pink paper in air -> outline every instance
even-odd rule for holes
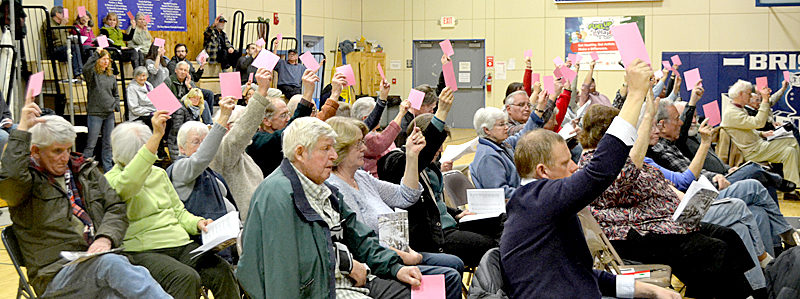
[[[680,59],[679,55],[673,55],[671,58],[673,65],[682,65],[681,59]]]
[[[544,76],[543,81],[543,85],[544,89],[549,93],[547,94],[554,94],[555,92],[554,81],[554,77],[552,76]]]
[[[555,78],[559,78],[563,76],[563,74],[561,72],[561,68],[559,67],[555,69],[554,69],[553,73]]]
[[[386,79],[384,71],[381,64],[379,63],[377,63],[377,68],[382,79],[382,81],[386,81]]]
[[[664,69],[668,70],[672,70],[672,68],[670,64],[670,62],[665,60],[666,61],[662,61],[662,65],[664,68]]]
[[[249,82],[253,82],[254,73],[250,73],[248,79]]]
[[[598,54],[596,53],[598,52],[591,52],[591,54],[590,55],[593,61],[598,61],[600,59]]]
[[[692,90],[698,81],[702,80],[701,79],[700,73],[698,68],[694,68],[683,73],[686,86],[686,90]]]
[[[276,41],[279,45],[282,40],[283,36],[281,33],[280,33],[278,33],[276,37]]]
[[[447,39],[439,43],[442,50],[445,55],[449,57],[453,55],[454,55],[454,51],[452,47],[452,45],[449,39]]]
[[[151,23],[151,17],[150,15],[146,15],[144,16],[146,23],[150,24],[148,23]]]
[[[257,46],[262,47],[266,44],[265,40],[263,38],[259,38],[255,43]]]
[[[265,50],[267,49],[262,49],[261,51],[251,65],[257,68],[265,68],[272,71],[280,58],[272,52]]]
[[[411,89],[409,94],[408,99],[410,103],[410,107],[416,109],[420,109],[422,103],[425,95],[425,93],[421,91],[419,91],[415,89]]]
[[[109,45],[107,37],[104,35],[99,35],[96,40],[97,40],[98,47],[103,48],[107,48]]]
[[[179,101],[166,85],[165,83],[162,83],[147,94],[148,99],[151,101],[157,110],[164,110],[168,111],[170,115],[182,107],[181,103]]]
[[[444,274],[440,274],[436,275],[423,275],[421,281],[420,287],[412,287],[411,292],[411,299],[440,299],[445,298],[445,291]]]
[[[67,8],[63,8],[63,14],[62,12],[63,17],[65,20],[69,20],[69,10]]]
[[[783,71],[783,76],[785,81],[790,82],[791,82],[791,78],[792,74],[788,71]]]
[[[454,72],[453,65],[452,61],[449,61],[442,66],[443,75],[445,82],[445,83],[448,88],[449,86],[452,91],[456,91],[458,90],[456,78]]]
[[[351,65],[347,64],[349,65],[344,65],[336,68],[336,72],[341,73],[346,77],[348,87],[349,86],[355,86],[356,82],[354,72]]]
[[[207,51],[203,50],[198,55],[196,59],[198,62],[203,63],[208,57]]]
[[[165,44],[165,40],[161,38],[155,38],[153,44],[154,46],[163,47]]]
[[[707,125],[715,126],[721,123],[721,116],[719,106],[716,100],[705,104],[702,106],[704,115],[709,120]]]
[[[86,14],[86,7],[84,6],[79,6],[77,9],[78,16],[81,17],[85,16]]]
[[[553,58],[553,62],[557,67],[563,65],[564,63],[563,59],[559,56],[555,56],[557,57]]]
[[[315,72],[320,68],[320,66],[316,59],[313,56],[309,51],[307,51],[301,55],[300,58],[301,61],[306,68]]]
[[[541,80],[541,75],[538,73],[533,73],[532,76],[532,83],[530,84],[535,84],[536,82],[540,82]]]
[[[219,75],[221,91],[221,97],[224,98],[230,96],[238,99],[242,99],[241,81],[240,72],[228,72],[226,73],[220,73]]]
[[[528,58],[532,58],[532,50],[528,49],[530,50],[526,50],[524,54],[524,57]]]
[[[33,74],[29,77],[27,92],[26,95],[37,96],[41,93],[44,75],[43,71]]]
[[[767,77],[757,77],[756,80],[756,90],[759,91],[768,86],[768,82]]]
[[[577,72],[565,66],[560,67],[560,71],[564,78],[565,78],[570,81],[568,82],[572,82],[576,79],[577,75]]]
[[[638,27],[636,23],[627,23],[612,27],[611,31],[625,66],[631,65],[635,59],[639,59],[649,64],[651,63],[649,56]]]
[[[574,64],[579,64],[582,59],[582,55],[573,53],[568,55],[568,60],[572,62]]]

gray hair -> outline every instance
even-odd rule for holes
[[[181,125],[179,130],[177,134],[177,145],[181,148],[185,147],[187,139],[190,133],[194,133],[199,135],[204,136],[208,134],[209,130],[207,125],[201,122],[197,121],[188,121]]]
[[[184,60],[185,61],[181,61],[176,64],[176,69],[182,66],[186,66],[188,71],[190,64]]]
[[[142,12],[138,12],[135,16],[135,20],[138,20],[140,18],[145,18],[145,14]]]
[[[745,81],[740,79],[729,88],[728,92],[728,96],[730,99],[734,99],[738,97],[743,93],[745,92],[750,93],[753,89],[753,87],[751,82]]]
[[[479,138],[480,137],[485,138],[488,136],[484,129],[484,128],[489,130],[493,129],[497,120],[501,119],[505,120],[507,116],[501,109],[494,107],[485,107],[477,110],[474,115],[473,122],[474,127]]]
[[[523,90],[519,90],[509,94],[504,100],[504,104],[507,105],[511,105],[517,95],[524,95],[527,97],[528,97],[527,93]]]
[[[349,103],[345,102],[340,102],[336,112],[335,116],[338,116],[350,118],[351,116],[351,106]]]
[[[299,145],[310,151],[320,138],[325,137],[336,139],[337,135],[330,125],[314,117],[303,117],[294,120],[284,131],[282,138],[282,145],[284,156],[291,162],[295,162],[295,150]]]
[[[362,120],[370,114],[376,105],[375,99],[371,97],[362,97],[355,101],[351,109],[351,117],[358,120]]]
[[[151,130],[144,124],[140,122],[124,122],[114,128],[111,135],[112,153],[113,162],[125,166],[135,157],[137,153],[152,135]]]
[[[294,113],[298,105],[302,98],[302,95],[299,94],[295,94],[297,95],[292,96],[287,103],[287,107],[289,114],[290,115],[294,115]]]
[[[236,105],[230,115],[227,124],[235,124],[241,116],[246,110],[246,107],[241,105]],[[213,120],[219,118],[221,111],[221,109],[215,112],[213,116]]]
[[[663,120],[670,118],[669,111],[670,111],[669,107],[674,107],[674,103],[672,100],[666,99],[661,99],[658,103],[657,111],[654,122],[657,123]]]
[[[31,146],[35,145],[40,148],[47,147],[55,143],[68,144],[74,143],[76,138],[76,132],[72,124],[60,116],[54,115],[50,115],[40,117],[40,122],[29,129],[31,136]]]
[[[145,66],[139,66],[134,69],[134,75],[133,73],[134,80],[135,82],[135,78],[142,74],[148,74],[148,76],[149,76],[148,72]]]

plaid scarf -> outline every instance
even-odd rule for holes
[[[73,175],[73,171],[77,171],[79,166],[82,165],[85,160],[84,158],[78,155],[72,155],[70,159],[70,166],[64,175],[66,186],[66,193],[70,201],[70,205],[73,215],[77,217],[84,225],[84,230],[83,235],[88,244],[92,243],[94,239],[94,230],[93,223],[89,215],[84,209],[84,203],[81,197],[80,187]],[[55,179],[52,175],[39,165],[37,161],[31,158],[31,164],[34,169],[46,174],[50,183],[55,185]]]

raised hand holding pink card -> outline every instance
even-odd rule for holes
[[[681,59],[680,59],[679,55],[673,55],[671,58],[672,63],[677,66],[682,65]]]
[[[103,48],[107,48],[109,45],[107,37],[104,35],[100,35],[96,38],[98,46],[98,47]]]
[[[759,91],[768,86],[768,82],[767,77],[763,76],[765,77],[757,77],[756,80],[756,90]]]
[[[283,35],[280,33],[278,33],[276,37],[276,43],[280,44],[281,40],[282,42]]]
[[[706,104],[702,105],[704,116],[709,120],[707,124],[713,127],[721,123],[721,116],[719,106],[716,100]]]
[[[445,55],[449,57],[453,55],[454,55],[454,51],[452,47],[452,45],[449,39],[447,39],[439,43],[442,50],[444,54]]]
[[[39,72],[34,74],[33,74],[29,77],[27,91],[26,95],[37,96],[41,93],[44,76],[44,72]]]
[[[564,64],[564,63],[563,59],[559,56],[555,56],[557,57],[553,58],[553,63],[557,66],[555,67],[559,67]]]
[[[535,84],[536,82],[540,82],[541,80],[541,74],[539,73],[533,73],[532,76],[532,80],[531,84]]]
[[[341,73],[346,76],[347,85],[350,86],[355,86],[356,82],[354,72],[351,65],[347,64],[336,68],[336,72]]]
[[[785,81],[791,83],[792,79],[791,81],[792,74],[788,71],[783,71],[783,76]]]
[[[552,76],[544,76],[543,81],[543,87],[548,93],[549,94],[554,94],[555,92],[554,81],[554,77]]]
[[[386,79],[384,71],[381,64],[379,63],[377,63],[377,68],[381,77],[382,81],[382,82],[387,80]]]
[[[149,24],[149,22],[150,24],[152,20],[150,15],[145,15],[144,18],[145,18],[145,22]]]
[[[697,82],[698,82],[702,79],[698,68],[694,68],[683,73],[685,81],[686,86],[686,90],[693,90],[693,89]]]
[[[591,54],[590,55],[593,61],[598,61],[599,59],[599,54],[598,56],[597,52],[591,52]]]
[[[63,8],[63,13],[62,11],[63,19],[65,20],[69,20],[69,10],[67,8]]]
[[[157,110],[164,110],[168,111],[170,115],[176,111],[181,108],[182,105],[172,92],[170,90],[165,83],[161,83],[161,84],[152,90],[147,94],[148,99],[150,100]]]
[[[165,43],[165,40],[161,38],[155,38],[153,44],[154,46],[163,47],[164,47]]]
[[[265,68],[269,70],[273,70],[279,59],[281,58],[271,52],[266,50],[267,49],[262,49],[259,53],[256,58],[251,65],[257,68]]]
[[[672,68],[669,62],[665,60],[666,61],[662,61],[662,65],[664,68],[664,69],[668,70],[672,70]]]
[[[425,93],[421,91],[415,89],[411,89],[409,94],[408,99],[410,103],[410,107],[416,109],[420,109],[425,95]]]
[[[443,76],[445,81],[445,83],[448,88],[449,86],[452,91],[456,91],[458,90],[457,83],[454,72],[453,65],[452,61],[449,61],[442,65]]]
[[[530,49],[525,51],[524,56],[526,58],[532,58],[532,50]]]
[[[638,27],[637,23],[627,23],[612,27],[611,32],[612,34],[625,66],[631,65],[635,59],[639,59],[651,65],[651,61]]]
[[[78,16],[81,17],[85,16],[86,14],[86,7],[84,6],[79,6],[77,9]]]
[[[265,40],[263,38],[259,38],[255,43],[257,46],[262,47],[266,44]]]
[[[306,68],[315,72],[320,68],[320,65],[310,52],[311,51],[307,51],[301,55],[300,58],[301,61]]]
[[[241,82],[240,72],[228,72],[226,73],[221,73],[219,74],[221,93],[221,98],[229,97],[233,97],[237,99],[242,99]]]

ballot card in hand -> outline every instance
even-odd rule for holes
[[[387,246],[395,248],[402,251],[409,252],[409,243],[408,212],[400,209],[395,209],[395,212],[378,215],[379,239],[381,245],[385,247]]]
[[[688,225],[694,226],[698,225],[708,210],[711,204],[719,194],[718,190],[713,185],[705,176],[700,176],[700,178],[692,183],[687,190],[683,198],[672,216],[672,220],[678,222]]]

